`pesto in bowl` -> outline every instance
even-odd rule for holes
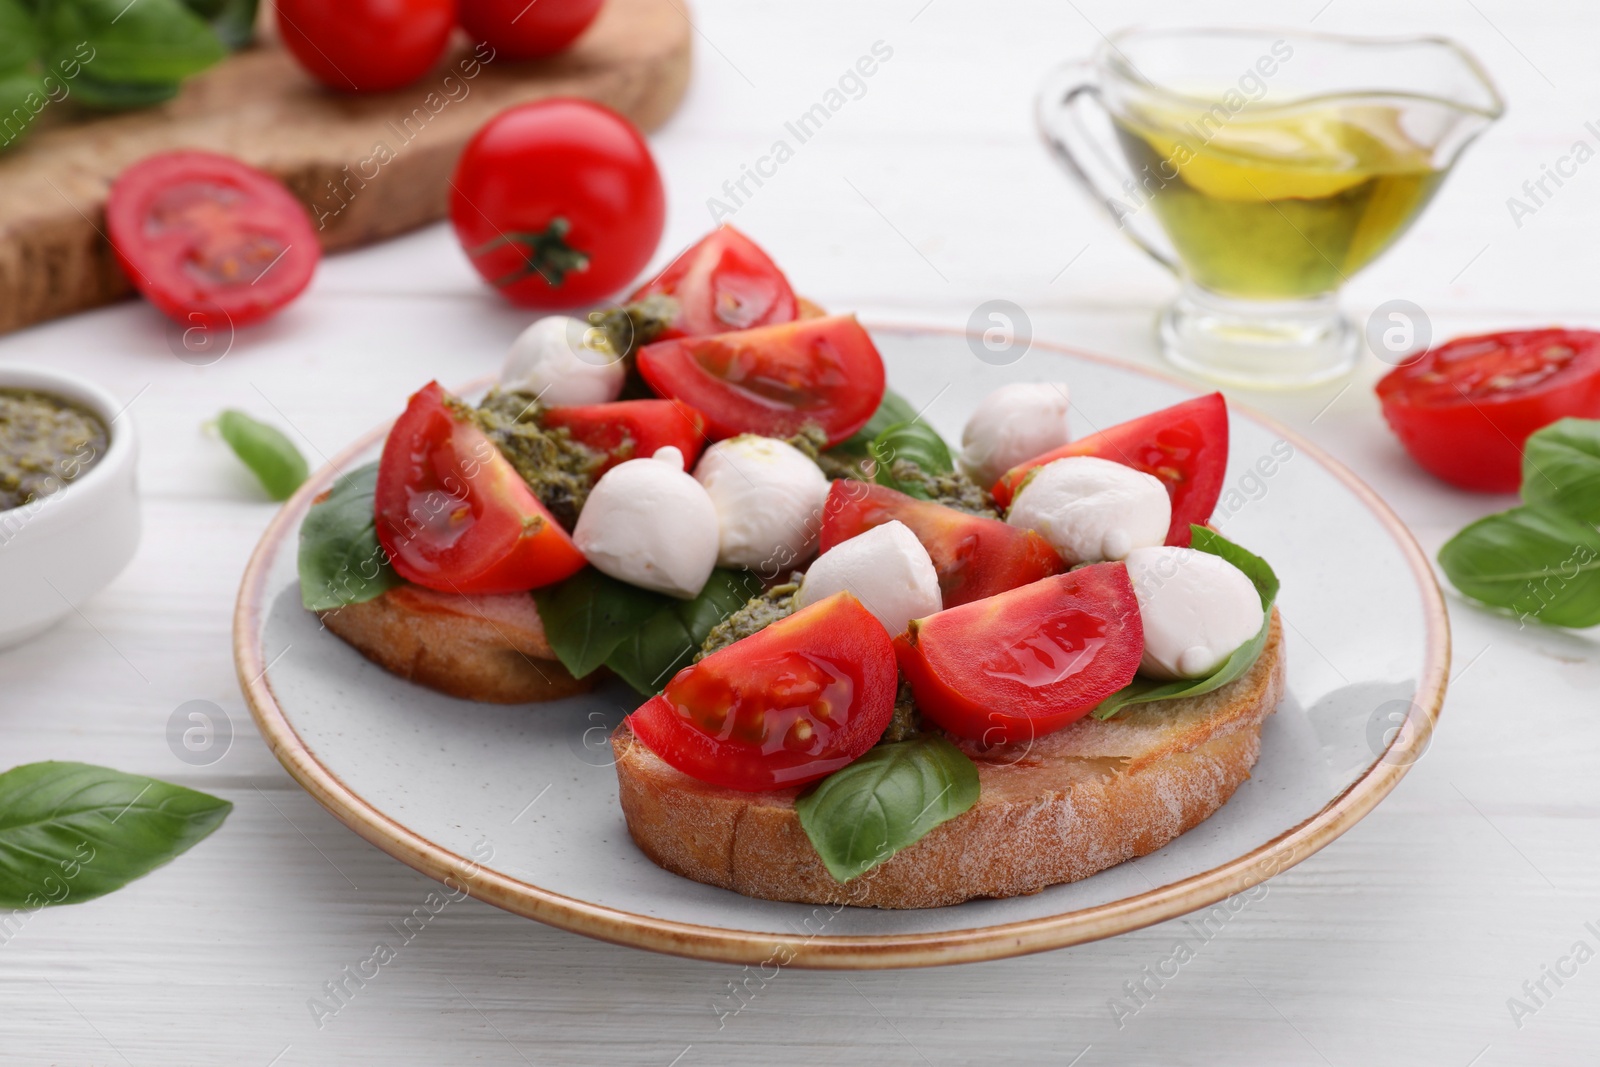
[[[48,393],[26,389],[0,388],[0,512],[20,507],[47,496],[78,477],[106,452],[109,431],[99,417],[84,407]]]

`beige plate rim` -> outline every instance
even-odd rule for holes
[[[1251,851],[1200,874],[1121,900],[1052,916],[992,926],[940,932],[854,936],[789,936],[676,922],[602,906],[547,890],[486,868],[423,837],[374,807],[308,751],[274,696],[259,639],[269,567],[281,542],[297,531],[303,513],[343,466],[385,436],[387,425],[364,436],[303,485],[268,525],[244,572],[234,617],[234,656],[241,687],[259,731],[291,776],[344,824],[377,847],[431,878],[467,888],[471,895],[521,916],[601,940],[685,957],[738,964],[854,969],[930,966],[999,959],[1078,944],[1141,928],[1214,904],[1306,859],[1349,829],[1390,792],[1409,769],[1409,761],[1381,759],[1316,814]],[[1374,513],[1406,555],[1422,597],[1427,631],[1425,660],[1414,704],[1412,751],[1425,744],[1439,717],[1448,679],[1451,634],[1444,600],[1427,558],[1401,521],[1373,490],[1319,447],[1270,418],[1230,401],[1231,409],[1281,435],[1333,473]],[[1199,393],[1194,384],[1162,372],[1066,346],[1033,341],[1038,348],[1139,373]],[[874,333],[965,334],[964,330],[900,325],[873,325]]]

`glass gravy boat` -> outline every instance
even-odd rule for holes
[[[1459,46],[1442,38],[1377,39],[1267,29],[1125,30],[1110,37],[1091,59],[1058,69],[1042,89],[1037,104],[1040,133],[1065,168],[1131,239],[1183,282],[1180,295],[1159,320],[1163,353],[1176,366],[1215,380],[1259,388],[1303,386],[1340,377],[1355,364],[1359,333],[1337,307],[1338,287],[1383,252],[1414,222],[1468,144],[1504,111],[1503,101],[1479,63]],[[1088,132],[1080,104],[1092,97],[1108,114],[1121,159]]]

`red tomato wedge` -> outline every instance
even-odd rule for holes
[[[885,628],[849,593],[839,593],[782,619],[680,671],[661,694],[642,705],[627,720],[636,737],[666,762],[702,782],[752,792],[798,786],[821,778],[852,762],[875,744],[892,718],[898,682],[894,650]]]
[[[671,296],[679,305],[672,324],[656,339],[663,340],[688,336],[703,336],[793,321],[798,315],[797,298],[783,273],[759,246],[730,225],[724,224],[681,254],[658,275],[628,298],[631,304],[653,295]]]
[[[434,382],[415,394],[390,432],[381,457],[376,489],[376,532],[397,573],[411,582],[441,591],[480,594],[520,592],[562,580],[583,567],[585,558],[508,462],[470,418],[463,404]]]
[[[787,438],[814,424],[822,429],[830,446],[851,436],[873,416],[885,391],[885,373],[881,357],[866,330],[850,315],[810,319],[713,336],[663,341],[643,347],[638,354],[638,367],[647,384],[660,395],[683,401],[706,415],[709,436],[719,440],[745,432]]]
[[[1000,506],[1007,507],[1029,471],[1055,460],[1075,456],[1090,456],[1118,462],[1157,477],[1166,487],[1172,499],[1172,515],[1166,545],[1184,547],[1190,545],[1191,524],[1204,525],[1209,519],[1222,492],[1228,457],[1229,433],[1226,403],[1221,393],[1212,393],[1117,425],[1038,456],[1007,471],[991,491]]]
[[[605,461],[595,474],[597,478],[612,467],[629,459],[652,456],[660,448],[670,446],[678,448],[683,453],[686,469],[692,469],[706,441],[704,416],[686,405],[673,400],[634,400],[591,405],[553,407],[546,410],[542,422],[548,428],[566,428],[574,440],[606,455]]]
[[[928,552],[938,575],[945,608],[954,607],[1026,585],[1067,569],[1059,554],[1038,534],[995,519],[972,515],[935,502],[917,499],[887,487],[859,481],[835,480],[824,507],[819,550],[823,552],[874,527],[896,520],[905,524]]]
[[[1600,333],[1585,330],[1543,329],[1458,338],[1423,354],[1417,361],[1388,373],[1376,386],[1385,419],[1416,462],[1437,477],[1466,490],[1513,493],[1520,485],[1523,444],[1531,433],[1563,417],[1600,418]]]
[[[1131,582],[1122,562],[1091,565],[915,621],[895,642],[899,662],[922,712],[951,734],[987,745],[1026,742],[1076,721],[1133,679],[1143,652],[1142,624]]]
[[[151,156],[125,169],[112,186],[106,208],[107,236],[120,266],[134,286],[163,313],[186,326],[210,330],[252,324],[276,312],[305,290],[320,259],[320,248],[305,209],[278,180],[227,156],[197,151],[174,151]]]

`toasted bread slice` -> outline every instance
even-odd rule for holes
[[[613,736],[622,808],[633,840],[658,865],[689,878],[760,898],[820,904],[842,903],[889,908],[935,907],[980,897],[1011,897],[1083,878],[1125,860],[1155,851],[1215,812],[1247,777],[1259,754],[1261,723],[1283,696],[1285,669],[1281,624],[1275,612],[1267,647],[1249,673],[1205,696],[1132,706],[1108,722],[1087,718],[1029,744],[969,752],[978,764],[981,787],[977,804],[869,872],[843,885],[833,879],[810,843],[793,808],[798,789],[751,793],[711,786],[676,770],[635,740],[624,723]]]
[[[405,583],[372,600],[320,614],[326,627],[373,661],[401,677],[460,698],[505,704],[553,700],[589,690],[595,678],[575,679],[554,657],[532,597],[526,594],[468,596],[440,592]]]

